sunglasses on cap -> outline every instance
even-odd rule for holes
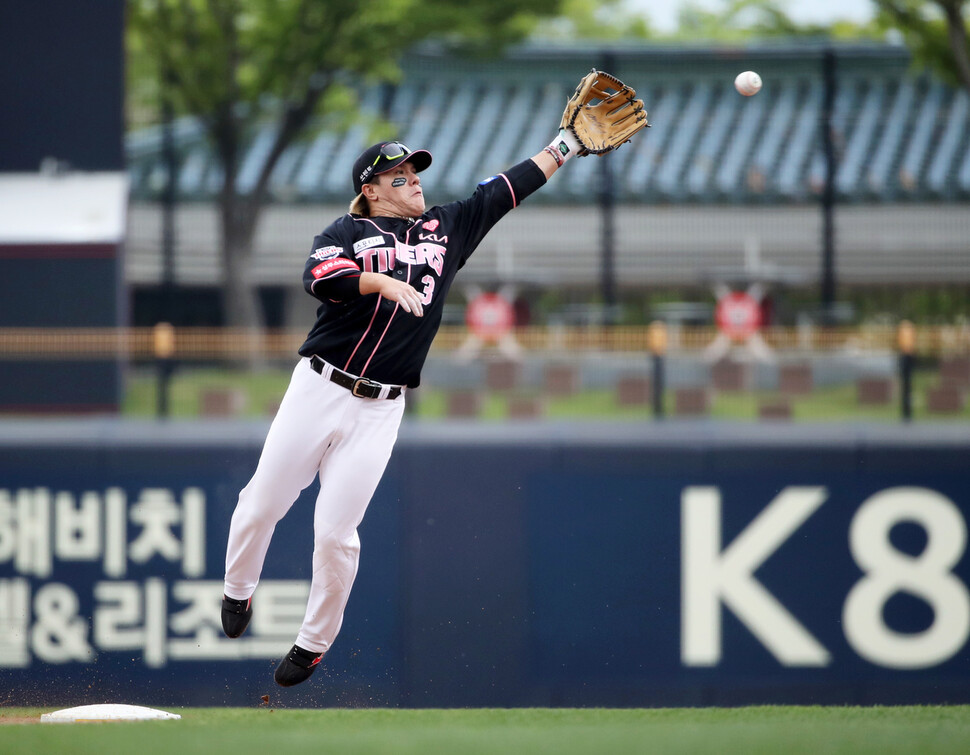
[[[377,155],[371,164],[366,166],[359,176],[359,180],[361,184],[368,183],[374,175],[383,172],[380,168],[383,163],[388,163],[393,162],[411,153],[411,150],[400,142],[389,142],[381,146]]]
[[[395,160],[405,155],[410,154],[411,150],[402,143],[396,141],[384,144],[381,148],[378,156],[374,164],[376,165],[379,160],[383,157],[389,160]]]

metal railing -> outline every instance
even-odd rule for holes
[[[970,325],[915,326],[910,323],[861,327],[772,327],[757,332],[757,350],[740,340],[724,348],[725,335],[713,327],[671,326],[659,321],[647,326],[558,326],[517,328],[498,344],[477,342],[465,327],[442,326],[429,356],[420,393],[409,399],[409,412],[424,404],[421,416],[463,416],[452,406],[473,392],[472,417],[515,416],[513,406],[531,402],[531,415],[631,419],[690,414],[732,419],[794,418],[840,420],[970,419]],[[303,330],[249,330],[193,327],[177,328],[165,323],[151,328],[0,328],[0,363],[40,366],[46,362],[113,362],[126,375],[119,409],[123,414],[168,416],[238,412],[243,405],[269,407],[278,401],[305,335]],[[570,390],[559,392],[551,375],[565,365],[572,373]],[[228,401],[232,409],[208,410],[202,407]],[[493,382],[504,362],[513,371]],[[515,384],[501,382],[516,374]]]

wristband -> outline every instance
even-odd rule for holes
[[[581,146],[574,136],[567,130],[561,129],[558,134],[548,146],[543,150],[552,156],[560,167],[569,159],[580,152]]]

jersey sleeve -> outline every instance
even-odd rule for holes
[[[479,183],[474,193],[470,198],[444,206],[446,210],[456,214],[465,244],[461,265],[462,266],[490,229],[506,214],[517,206],[525,198],[545,184],[546,178],[539,167],[530,159],[519,163],[504,172],[486,179]]]
[[[359,292],[356,285],[349,285],[349,280],[340,279],[359,279],[361,270],[352,253],[352,243],[343,239],[338,228],[332,226],[314,238],[313,247],[305,265],[303,276],[303,283],[306,291],[322,301],[339,301],[352,296],[355,289]]]

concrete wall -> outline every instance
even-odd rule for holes
[[[616,273],[618,286],[693,285],[745,276],[754,279],[814,286],[821,266],[822,224],[820,209],[811,205],[792,207],[710,206],[687,207],[630,205],[617,208],[615,221]],[[970,283],[967,209],[960,205],[880,205],[841,207],[836,216],[838,281],[844,284],[908,283]],[[459,278],[459,282],[516,282],[546,286],[598,286],[600,278],[601,219],[594,199],[582,206],[530,206],[528,202],[505,218],[490,232]],[[336,205],[270,206],[261,220],[251,274],[262,284],[300,287],[302,270],[314,236],[347,209]],[[214,204],[186,204],[178,212],[177,282],[187,284],[220,284],[218,222]],[[129,284],[157,284],[161,278],[161,214],[157,204],[132,203],[127,244],[126,279]],[[458,197],[430,198],[433,203]]]

